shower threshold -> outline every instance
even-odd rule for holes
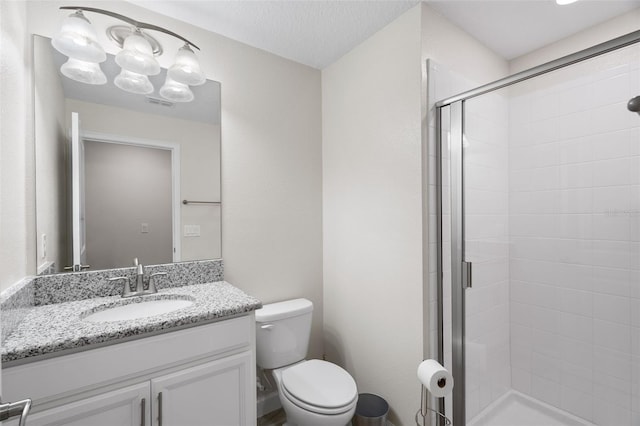
[[[487,407],[471,420],[467,424],[467,426],[595,426],[594,424],[569,413],[516,391],[511,390]]]

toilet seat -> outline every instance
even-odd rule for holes
[[[319,414],[332,415],[340,414],[350,410],[357,400],[357,388],[354,379],[342,368],[329,362],[318,360],[309,360],[284,369],[281,376],[283,395],[295,405],[305,410]]]

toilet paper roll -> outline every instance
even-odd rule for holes
[[[453,377],[448,370],[435,360],[431,359],[427,359],[420,364],[417,371],[417,376],[420,381],[429,391],[434,397],[441,398],[451,393],[454,383]]]

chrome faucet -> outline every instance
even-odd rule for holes
[[[134,258],[134,265],[136,268],[136,288],[135,292],[137,293],[141,293],[145,291],[144,288],[144,284],[145,272],[144,267],[140,262],[139,264],[138,258]],[[154,291],[154,293],[156,292],[158,291]]]
[[[122,297],[124,298],[129,297],[140,296],[157,293],[157,290],[154,278],[158,276],[167,276],[166,272],[153,273],[149,276],[148,281],[147,289],[145,289],[145,278],[146,276],[144,266],[135,257],[134,261],[134,265],[136,268],[136,286],[135,291],[131,291],[130,282],[130,278],[123,276],[107,279],[110,282],[121,280],[125,281]]]

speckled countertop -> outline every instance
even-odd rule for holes
[[[132,337],[142,337],[146,334],[161,332],[198,323],[215,321],[253,311],[261,307],[261,302],[228,283],[223,281],[162,289],[157,294],[123,299],[119,296],[100,297],[32,307],[28,309],[23,319],[3,342],[1,354],[3,363],[25,362],[27,358],[39,359],[45,355],[62,355],[64,351],[69,351],[98,344],[115,343],[120,339]],[[109,322],[92,322],[84,320],[86,316],[107,306],[142,302],[145,299],[180,299],[193,300],[193,305],[164,314],[132,320]]]

